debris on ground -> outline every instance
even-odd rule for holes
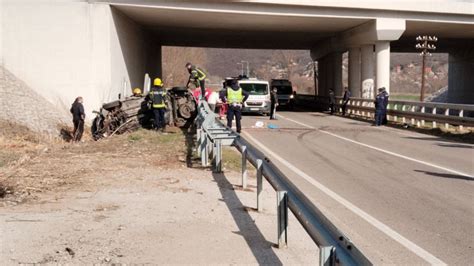
[[[95,140],[127,132],[132,132],[141,127],[146,128],[152,128],[153,115],[152,110],[148,102],[147,97],[143,96],[131,96],[122,100],[118,100],[103,104],[99,111],[93,111],[96,115],[92,123],[91,130],[94,141]],[[168,126],[187,127],[191,124],[196,114],[197,106],[194,98],[189,90],[185,87],[173,87],[172,89],[168,89],[165,101],[167,111],[165,115],[165,119]]]

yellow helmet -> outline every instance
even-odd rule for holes
[[[134,88],[133,91],[133,95],[141,95],[141,93],[142,93],[140,88]]]
[[[163,83],[161,79],[159,78],[155,78],[154,81],[154,85],[157,86],[163,86]]]

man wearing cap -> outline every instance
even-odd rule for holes
[[[230,86],[227,86],[223,91],[222,89],[220,97],[223,102],[228,104],[227,117],[227,127],[232,128],[232,122],[235,116],[236,124],[236,129],[237,133],[241,133],[241,120],[242,106],[249,96],[248,92],[244,91],[239,85],[237,80],[235,79],[231,81]]]

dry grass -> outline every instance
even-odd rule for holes
[[[10,130],[3,130],[0,134],[0,198],[4,197],[17,202],[22,202],[29,199],[33,199],[39,193],[50,191],[62,191],[82,187],[93,187],[100,183],[100,177],[118,175],[125,172],[152,166],[159,170],[164,170],[175,167],[185,158],[185,136],[179,130],[166,136],[152,131],[141,129],[133,133],[115,136],[95,142],[90,140],[80,143],[71,144],[64,141],[43,139],[26,129],[12,125]]]

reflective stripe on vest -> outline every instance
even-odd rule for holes
[[[195,72],[196,70],[196,75],[194,75],[194,77],[201,81],[205,79],[206,78],[206,74],[200,69],[196,67],[194,70]]]
[[[238,88],[240,89],[236,91],[231,88],[227,88],[227,101],[229,104],[238,103],[242,103],[243,99],[243,97],[242,88]]]
[[[153,91],[154,90],[150,91],[150,98],[152,101],[152,107],[155,108],[165,108],[165,103],[164,98],[166,94],[167,93],[162,90],[159,90]]]

